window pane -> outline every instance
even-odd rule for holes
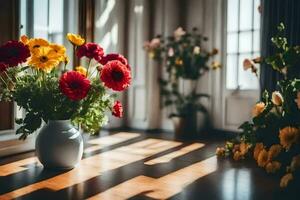
[[[238,51],[238,34],[236,33],[228,33],[227,36],[227,53],[237,53]]]
[[[258,8],[260,4],[260,0],[254,0],[254,7],[253,11],[254,17],[254,23],[253,21],[254,25],[254,29],[259,29],[260,27],[260,14],[258,10]]]
[[[227,31],[237,31],[238,29],[238,0],[228,0],[227,15]]]
[[[242,54],[239,56],[238,73],[239,71],[238,78],[239,82],[238,84],[240,87],[240,89],[257,89],[258,87],[258,79],[254,74],[249,71],[251,70],[244,71],[243,67],[243,63],[244,59],[248,58],[252,58],[252,55],[250,54]]]
[[[254,31],[253,36],[253,51],[260,51],[260,32],[258,31]]]
[[[237,87],[237,55],[229,55],[227,56],[226,73],[226,85],[227,89],[236,89]]]
[[[253,4],[252,0],[240,0],[240,30],[250,30],[252,27],[252,20]]]
[[[41,37],[47,39],[48,39],[48,0],[35,0],[34,3],[34,37]]]
[[[64,4],[63,0],[50,0],[49,3],[49,39],[53,42],[59,43],[63,43],[62,32],[63,34],[63,2]]]
[[[248,32],[244,32],[240,33],[239,38],[239,52],[243,53],[246,52],[251,52],[252,50],[252,32],[250,31]]]

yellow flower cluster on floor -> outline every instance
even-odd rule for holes
[[[63,63],[67,64],[68,59],[66,55],[66,49],[64,46],[56,44],[50,43],[46,40],[39,38],[35,38],[29,39],[26,35],[22,35],[20,41],[26,45],[28,45],[31,55],[31,56],[28,62],[29,65],[35,67],[33,68],[39,69],[45,72],[49,72],[54,68],[58,66],[60,62],[65,62]]]

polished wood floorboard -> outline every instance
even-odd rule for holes
[[[77,168],[67,171],[45,171],[35,156],[34,152],[30,152],[0,159],[0,200],[13,199],[36,200],[47,199],[94,199],[114,200],[131,199],[178,199],[195,200],[202,199],[215,200],[222,199],[227,200],[236,199],[240,200],[261,199],[265,200],[274,199],[300,199],[300,196],[293,195],[293,191],[279,189],[279,177],[268,175],[251,161],[236,162],[229,159],[217,159],[214,154],[216,147],[225,141],[219,136],[214,135],[195,141],[185,142],[172,140],[170,134],[137,133],[129,132],[121,132],[109,134],[104,133],[99,137],[94,137],[87,140],[85,146],[84,156]]]

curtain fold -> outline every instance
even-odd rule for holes
[[[288,42],[290,46],[300,45],[300,11],[299,13],[300,5],[300,0],[262,0],[262,24],[261,29],[262,33],[261,44],[261,57],[267,57],[274,54],[274,46],[271,45],[271,37],[277,33],[277,27],[280,22],[283,22],[286,28],[286,35]],[[283,78],[278,72],[273,71],[270,67],[263,64],[261,67],[261,76],[260,74],[261,82],[261,93],[265,90],[272,91],[276,90],[277,81]],[[295,77],[300,77],[300,65],[299,68],[293,75]]]

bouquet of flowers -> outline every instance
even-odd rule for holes
[[[284,35],[285,26],[281,23],[278,27],[278,34],[272,38],[272,42],[276,49],[275,54],[261,61],[265,63],[283,75],[284,79],[278,82],[278,91],[274,91],[271,95],[266,91],[262,94],[262,100],[255,105],[252,112],[253,116],[252,120],[244,123],[240,126],[241,132],[239,139],[226,143],[225,147],[217,148],[217,155],[221,156],[228,155],[233,155],[234,160],[238,160],[243,159],[248,156],[250,152],[253,152],[253,157],[257,162],[258,166],[263,168],[269,173],[278,173],[284,175],[281,180],[280,187],[287,187],[291,183],[296,185],[296,181],[300,176],[300,79],[296,77],[294,71],[299,67],[300,61],[300,46],[289,46]],[[256,73],[257,69],[255,65],[255,60],[244,60],[244,69],[252,69],[252,72]]]
[[[197,81],[207,72],[211,69],[216,69],[221,67],[219,62],[214,61],[209,65],[209,60],[218,53],[218,49],[214,49],[210,52],[202,48],[202,43],[209,39],[198,32],[197,28],[193,28],[191,33],[186,32],[180,27],[174,31],[173,35],[164,38],[159,35],[150,41],[145,42],[144,48],[148,53],[149,57],[160,62],[164,62],[166,76],[160,79],[160,91],[164,101],[163,106],[169,106],[174,105],[175,111],[169,117],[178,116],[182,117],[189,115],[190,111],[201,111],[206,112],[205,107],[200,103],[199,99],[203,97],[208,97],[208,94],[198,93],[197,90]],[[180,79],[195,81],[193,90],[188,94],[183,94],[179,87],[179,83]]]
[[[92,133],[96,133],[108,120],[105,113],[110,110],[115,117],[122,117],[123,108],[120,102],[114,100],[115,95],[107,89],[119,92],[127,89],[130,84],[131,78],[131,72],[126,58],[119,54],[104,54],[103,48],[95,43],[85,43],[85,39],[78,35],[69,33],[66,37],[73,45],[76,56],[81,59],[85,59],[89,63],[87,67],[80,66],[74,67],[74,70],[67,70],[67,66],[69,62],[66,52],[66,48],[62,45],[51,43],[46,40],[39,38],[29,38],[25,36],[21,36],[20,41],[9,41],[0,47],[0,100],[7,101],[15,101],[19,107],[23,108],[26,112],[25,119],[16,119],[16,123],[20,125],[15,134],[21,134],[20,139],[24,139],[40,127],[43,121],[71,119],[72,123],[81,126],[83,130]]]

